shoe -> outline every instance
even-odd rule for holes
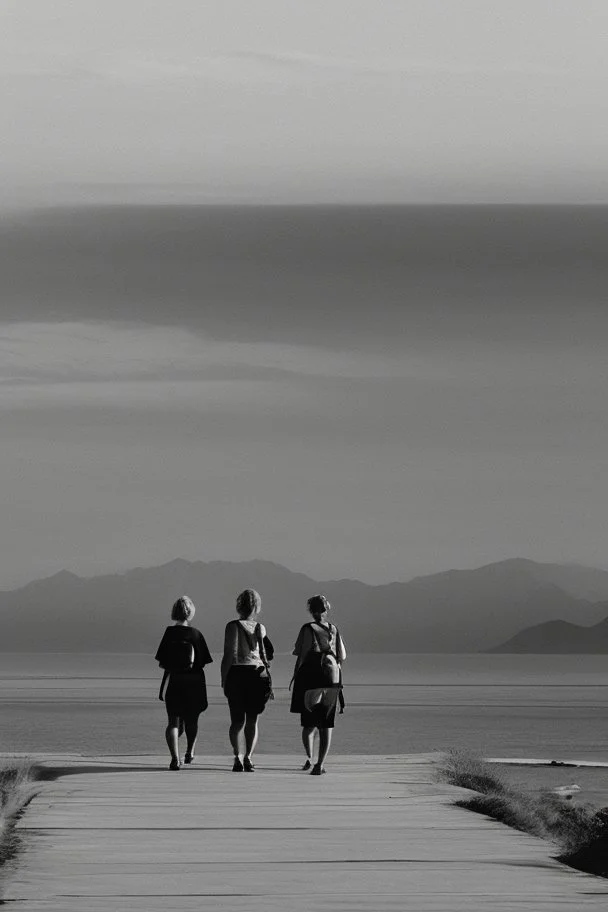
[[[192,764],[194,759],[194,755],[189,753],[185,753],[184,758],[184,764]]]
[[[310,770],[312,765],[310,759],[307,759],[302,767],[303,772],[304,771],[308,771]]]
[[[245,757],[243,763],[243,767],[244,771],[248,772],[252,772],[255,771],[255,767],[251,761],[248,757]]]
[[[233,772],[240,772],[244,771],[244,767],[239,757],[235,757],[234,762],[232,769]]]
[[[170,763],[169,770],[175,771],[180,770],[181,766],[179,760],[177,759],[172,759]]]
[[[311,774],[316,776],[318,775],[322,775],[326,773],[326,770],[320,766],[321,765],[317,763],[312,767]]]

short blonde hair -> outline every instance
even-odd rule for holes
[[[188,596],[182,596],[176,600],[171,609],[171,620],[182,622],[191,620],[195,613],[195,606]]]
[[[236,609],[238,614],[245,619],[259,612],[261,608],[261,598],[258,592],[252,589],[246,589],[239,594],[236,601]]]

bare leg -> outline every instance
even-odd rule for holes
[[[187,742],[186,754],[193,758],[198,730],[198,719],[195,715],[194,717],[186,719],[184,723]]]
[[[230,707],[231,723],[229,730],[229,738],[235,757],[242,757],[244,753],[242,746],[243,741],[242,734],[245,723],[245,712],[239,708],[234,708]]]
[[[244,730],[245,742],[245,757],[250,758],[255,748],[258,737],[258,713],[247,713]]]
[[[168,723],[165,732],[166,741],[171,755],[172,760],[179,761],[178,742],[178,737],[179,717],[175,716],[169,716]]]
[[[307,759],[312,762],[312,758],[314,749],[314,738],[316,729],[313,727],[302,727],[302,741],[305,751]]]
[[[319,753],[317,763],[323,769],[323,765],[330,748],[333,729],[331,728],[319,728]]]

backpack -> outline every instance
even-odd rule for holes
[[[335,685],[340,683],[340,666],[336,654],[329,646],[323,647],[318,633],[311,623],[310,627],[315,643],[317,651],[312,662],[318,662],[320,675],[323,682],[328,686]],[[329,631],[331,636],[335,636],[337,642],[338,630],[330,625]]]
[[[185,637],[170,640],[168,645],[167,656],[167,670],[171,673],[186,673],[192,670],[195,660],[195,649],[193,643]]]

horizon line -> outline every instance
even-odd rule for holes
[[[471,567],[450,567],[446,569],[416,574],[406,579],[391,579],[385,582],[369,583],[356,577],[344,576],[321,579],[314,578],[307,572],[294,569],[277,561],[265,558],[253,558],[238,560],[215,559],[207,560],[175,557],[158,564],[143,566],[136,566],[121,570],[108,570],[104,572],[96,572],[90,575],[81,575],[64,567],[47,575],[35,578],[10,589],[0,589],[0,593],[16,591],[33,584],[50,580],[60,576],[69,576],[79,580],[86,581],[109,576],[123,576],[138,571],[144,572],[163,568],[175,563],[212,565],[210,564],[226,564],[239,565],[256,563],[269,564],[287,571],[292,574],[309,577],[313,582],[323,583],[354,582],[372,588],[383,586],[407,584],[416,580],[451,573],[460,573],[473,572],[504,563],[525,562],[540,565],[550,565],[566,567],[576,567],[608,574],[608,569],[572,560],[559,561],[537,560],[520,556],[499,559]]]

